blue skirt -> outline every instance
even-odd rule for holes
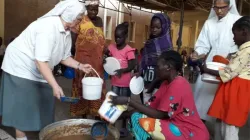
[[[53,91],[51,87],[46,83],[39,82],[33,81],[26,79],[17,77],[9,74],[3,71],[2,76],[0,91],[0,114],[2,117],[2,124],[5,126],[13,127],[19,130],[24,131],[39,131],[46,126],[54,122],[54,117],[55,99],[53,95]]]

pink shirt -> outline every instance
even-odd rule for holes
[[[169,84],[164,82],[154,96],[156,98],[149,104],[152,108],[166,112],[168,112],[170,119],[162,120],[160,121],[162,130],[162,134],[168,139],[175,140],[184,140],[182,139],[191,140],[209,140],[209,134],[207,128],[201,120],[197,111],[194,100],[192,92],[190,85],[185,78],[181,77],[176,77],[176,79]]]
[[[127,68],[128,66],[128,61],[134,59],[135,59],[135,49],[130,47],[131,46],[127,45],[121,50],[118,50],[116,46],[117,45],[111,44],[109,47],[110,55],[115,58],[120,62],[121,68]],[[111,82],[113,86],[122,87],[129,87],[129,85],[131,78],[131,73],[124,73],[126,74],[122,74],[121,78],[120,78],[116,76],[112,76]]]

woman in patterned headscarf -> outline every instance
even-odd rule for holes
[[[76,34],[74,34],[76,40],[75,47],[75,59],[81,62],[87,62],[92,65],[93,68],[97,71],[100,76],[104,76],[104,70],[102,65],[103,51],[105,40],[103,32],[103,23],[101,18],[97,16],[98,12],[99,2],[98,0],[91,0],[85,2],[87,10],[87,15],[83,17],[82,21],[79,24],[75,30]],[[98,110],[100,107],[103,101],[105,96],[104,95],[105,91],[103,86],[103,92],[102,96],[100,100],[90,101],[82,99],[81,101],[76,104],[72,104],[70,108],[70,112],[72,116],[83,116],[84,118],[88,115],[95,116],[93,117],[98,117]],[[85,74],[85,73],[80,71],[76,71],[76,76],[74,80],[73,79],[72,96],[74,97],[78,97],[82,96],[82,86],[81,81]],[[74,43],[74,38],[73,41]]]

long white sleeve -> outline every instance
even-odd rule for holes
[[[209,39],[208,32],[209,32],[208,28],[207,21],[206,21],[202,29],[200,34],[199,35],[198,39],[195,45],[195,51],[199,54],[197,55],[206,54],[210,51],[211,45],[209,41]]]

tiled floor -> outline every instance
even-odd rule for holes
[[[65,103],[62,103],[58,101],[56,103],[56,112],[55,117],[57,122],[58,121],[68,119],[70,118],[69,111],[69,104]],[[57,79],[59,82],[64,91],[66,96],[70,96],[71,92],[71,80],[68,80],[62,77],[57,78]],[[240,130],[240,140],[250,140],[250,128],[248,129],[245,127]],[[29,140],[38,140],[38,132],[31,132],[33,133],[28,133]],[[11,128],[0,127],[1,128],[5,130],[9,133],[14,137],[14,130]],[[120,140],[132,140],[131,136],[126,138]],[[213,125],[209,124],[208,127],[211,131],[213,127]],[[136,99],[139,101],[139,97],[137,96],[132,97]]]

